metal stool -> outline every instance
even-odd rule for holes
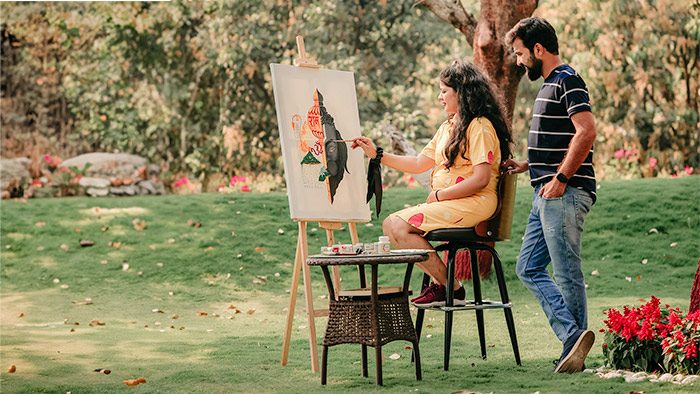
[[[475,310],[482,358],[486,360],[486,350],[483,309],[503,309],[515,358],[517,365],[521,364],[512,310],[512,305],[509,299],[501,261],[495,249],[484,243],[506,240],[510,237],[516,187],[516,174],[502,174],[498,183],[498,206],[492,217],[474,227],[438,229],[425,234],[424,238],[429,241],[446,242],[434,248],[438,251],[448,250],[446,296],[446,306],[428,307],[419,307],[416,319],[416,331],[419,341],[426,309],[439,310],[445,313],[444,371],[449,370],[449,362],[453,317],[453,311]],[[473,290],[474,300],[468,300],[464,306],[455,306],[453,285],[455,274],[455,257],[459,249],[466,249],[470,250]],[[492,256],[501,298],[500,302],[482,299],[477,250],[484,250],[490,252]],[[425,274],[423,278],[423,287],[427,286],[430,280],[430,276]]]

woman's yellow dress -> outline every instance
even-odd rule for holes
[[[473,166],[483,163],[489,163],[491,167],[491,175],[489,183],[486,187],[474,194],[463,198],[421,204],[392,213],[413,226],[425,232],[441,228],[462,227],[472,227],[492,216],[497,206],[497,186],[501,157],[500,146],[495,129],[487,118],[480,117],[472,120],[468,127],[467,134],[468,141],[467,160],[458,155],[453,166],[449,169],[445,169],[446,158],[444,151],[448,143],[452,124],[450,120],[444,122],[427,146],[419,153],[434,160],[436,164],[431,175],[431,186],[432,190],[444,189],[469,178],[473,173]]]

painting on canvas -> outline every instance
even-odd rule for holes
[[[364,157],[360,149],[354,150],[350,148],[351,143],[338,141],[359,137],[361,133],[353,73],[326,69],[311,69],[271,63],[272,79],[289,202],[291,219],[329,221],[370,221],[369,205],[365,201],[367,186]]]

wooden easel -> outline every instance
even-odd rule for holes
[[[310,267],[305,263],[309,254],[308,250],[307,229],[308,223],[319,220],[306,220],[300,219],[298,223],[298,234],[290,294],[289,305],[283,339],[281,363],[284,367],[287,364],[298,289],[299,274],[303,271],[304,291],[306,303],[306,310],[309,332],[309,337],[311,361],[311,368],[313,372],[319,372],[316,329],[315,324],[315,317],[328,316],[328,309],[315,309],[313,303]],[[297,35],[296,40],[299,57],[293,61],[297,67],[320,68],[316,60],[306,55],[303,37]],[[341,229],[345,222],[335,221],[320,221],[319,226],[326,230],[327,246],[335,245],[335,239],[333,231]],[[353,245],[359,243],[356,226],[357,222],[349,221],[347,223]],[[333,269],[333,278],[335,294],[340,294],[340,275],[337,265]],[[360,277],[365,278],[361,268]],[[361,283],[361,287],[365,287],[366,283]]]

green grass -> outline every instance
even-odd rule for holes
[[[560,347],[534,298],[525,290],[514,274],[514,265],[530,204],[531,188],[519,188],[512,241],[499,244],[513,302],[523,366],[514,363],[501,312],[486,312],[487,360],[480,359],[473,313],[456,314],[450,372],[442,371],[442,314],[428,313],[421,345],[424,380],[416,383],[406,343],[396,342],[385,346],[385,354],[400,353],[400,360],[385,359],[383,388],[375,387],[372,360],[369,380],[360,377],[359,346],[334,346],[329,353],[329,387],[321,387],[318,375],[311,372],[303,293],[299,294],[288,366],[280,366],[281,340],[285,319],[298,226],[290,220],[285,194],[252,194],[145,197],[102,199],[79,198],[2,201],[0,211],[0,303],[0,388],[2,392],[323,392],[327,391],[448,392],[464,389],[497,393],[544,392],[694,392],[698,387],[602,380],[590,374],[560,375],[551,373],[551,360],[559,356]],[[589,287],[589,322],[593,329],[601,328],[604,309],[640,302],[653,294],[672,305],[687,309],[692,281],[700,254],[700,176],[679,179],[602,182],[598,201],[587,219],[583,244],[584,270]],[[384,194],[385,213],[425,199],[423,191],[415,189],[391,189]],[[324,308],[326,290],[319,270],[313,269],[315,307]],[[400,283],[401,267],[381,267],[381,283]],[[382,228],[377,220],[373,226],[358,225],[361,241],[375,240]],[[310,251],[315,252],[325,241],[324,230],[309,231]],[[589,366],[603,365],[600,337],[588,361]],[[148,383],[127,388],[121,380],[143,376]],[[497,298],[495,280],[485,282],[485,297]],[[135,217],[146,221],[147,228],[138,232],[131,223]],[[343,270],[345,284],[354,281],[354,270]],[[335,235],[340,242],[350,242],[346,228]],[[316,324],[320,340],[326,323],[321,317]],[[96,242],[92,247],[80,248],[81,238]],[[110,376],[92,372],[95,368],[110,368]],[[93,318],[105,322],[105,326],[88,326]],[[11,363],[18,367],[15,374],[5,373]],[[188,225],[189,218],[202,224],[200,228]],[[93,305],[74,304],[91,297]],[[253,282],[259,275],[267,278],[261,285]],[[416,271],[412,285],[418,286],[420,273]],[[227,308],[233,303],[242,313]]]

